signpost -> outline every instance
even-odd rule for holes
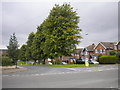
[[[85,60],[85,66],[88,67],[89,67],[89,65],[88,60]]]

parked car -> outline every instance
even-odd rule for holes
[[[85,64],[85,61],[81,59],[76,59],[76,64]]]
[[[99,64],[99,62],[92,60],[88,60],[89,64]]]
[[[28,61],[27,64],[33,64],[35,62],[31,61]]]
[[[62,62],[62,64],[66,65],[67,63],[66,62]]]
[[[70,60],[76,60],[76,58],[70,58]]]
[[[90,64],[95,64],[91,61],[93,60],[88,60],[89,65]]]
[[[95,64],[99,64],[99,62],[95,61],[91,61]]]
[[[47,63],[50,65],[52,65],[52,63],[50,62]]]
[[[70,58],[69,61],[70,63],[74,63],[75,65],[76,61],[76,58]]]

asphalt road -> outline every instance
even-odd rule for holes
[[[1,77],[3,78],[2,83],[3,88],[118,88],[118,66],[114,65],[109,65],[105,66],[98,67],[82,68],[63,68],[45,67],[34,67],[28,66],[27,68],[29,69],[26,71],[9,74],[5,74]]]

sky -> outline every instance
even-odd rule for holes
[[[64,3],[70,3],[70,4],[77,12],[80,17],[80,21],[78,25],[81,30],[82,28],[82,30],[81,34],[83,38],[77,48],[84,47],[85,47],[93,43],[97,44],[102,41],[103,42],[117,42],[118,40],[118,3],[116,2],[82,2],[78,1],[76,2],[70,1],[70,2],[63,0],[64,1],[57,0],[53,2],[47,0],[44,2],[21,2],[2,2],[2,10],[0,13],[2,12],[2,22],[1,21],[0,23],[2,23],[2,42],[0,45],[0,48],[6,48],[9,42],[10,36],[11,35],[15,32],[16,34],[16,36],[20,46],[26,43],[28,36],[31,32],[35,32],[34,33],[38,30],[36,28],[46,19],[49,14],[50,11],[56,3],[61,5]],[[0,6],[1,8],[1,4]]]

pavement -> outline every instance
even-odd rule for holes
[[[103,66],[95,67],[77,67],[73,68],[55,67],[51,67],[33,66],[24,66],[22,67],[27,68],[27,69],[28,70],[19,72],[11,73],[7,73],[2,75],[2,84],[3,88],[118,88],[118,65],[101,65]]]
[[[1,66],[0,69],[1,70],[0,75],[2,73],[3,74],[7,74],[12,73],[19,72],[27,70],[27,68],[23,67],[17,66],[17,69],[16,66]]]

